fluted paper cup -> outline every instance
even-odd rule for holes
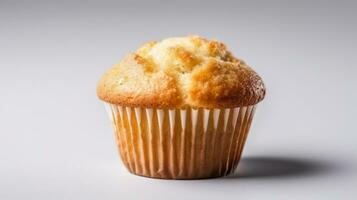
[[[226,175],[234,171],[237,166],[241,156],[242,152],[253,117],[256,105],[244,107],[221,109],[157,109],[134,107],[128,107],[110,104],[106,104],[106,108],[113,123],[115,131],[115,136],[120,155],[123,162],[127,169],[132,173],[137,175],[155,178],[170,179],[195,179],[217,177]]]

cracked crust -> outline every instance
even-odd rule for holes
[[[265,95],[265,88],[262,80],[256,72],[255,72],[242,61],[234,57],[226,48],[224,44],[217,41],[204,39],[197,36],[189,36],[187,37],[166,39],[160,42],[150,42],[145,44],[134,53],[129,54],[119,63],[113,66],[100,80],[97,87],[97,94],[99,98],[107,102],[127,106],[134,106],[160,108],[182,108],[186,107],[207,108],[226,108],[253,105],[257,103],[263,99]]]

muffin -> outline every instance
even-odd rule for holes
[[[265,87],[261,78],[243,61],[233,56],[223,43],[213,40],[209,40],[196,36],[168,38],[159,42],[154,41],[146,43],[135,52],[129,54],[117,64],[112,67],[100,80],[97,87],[97,96],[104,101],[114,127],[117,144],[121,158],[128,171],[137,175],[155,178],[170,179],[193,179],[217,177],[226,175],[234,171],[240,159],[253,117],[256,106],[265,96]]]

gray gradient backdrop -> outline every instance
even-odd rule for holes
[[[184,199],[258,199],[355,199],[357,194],[357,135],[356,121],[357,83],[357,39],[356,2],[305,1],[290,2],[266,1],[233,2],[219,1],[177,1],[172,2],[162,1],[98,2],[52,1],[0,1],[0,200],[15,199],[127,199],[131,198]],[[129,52],[134,50],[146,41],[186,35],[191,33],[224,41],[234,53],[256,69],[264,79],[267,87],[267,98],[259,105],[238,172],[226,178],[192,181],[170,181],[149,179],[130,175],[120,163],[115,144],[111,125],[101,102],[96,98],[95,89],[97,80],[103,72]]]

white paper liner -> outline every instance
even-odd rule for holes
[[[215,177],[227,175],[235,170],[240,159],[254,113],[256,105],[243,107],[224,109],[157,109],[134,107],[127,107],[109,104],[106,104],[107,111],[114,125],[115,133],[120,155],[124,164],[130,172],[139,175],[156,178],[173,179],[193,179]]]

